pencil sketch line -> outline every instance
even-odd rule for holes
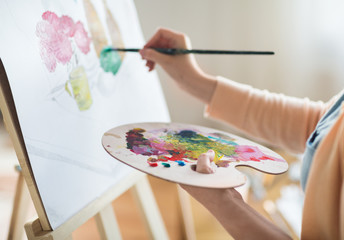
[[[50,152],[41,148],[35,147],[31,145],[26,145],[29,155],[31,154],[42,158],[46,160],[50,160],[57,161],[76,166],[99,174],[105,176],[103,175],[110,176],[114,176],[113,169],[108,170],[104,168],[100,168],[96,166],[82,162],[76,160],[56,153]]]

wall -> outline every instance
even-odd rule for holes
[[[343,14],[344,7],[342,2],[338,0],[321,1],[317,0],[288,1],[276,0],[261,0],[257,1],[249,0],[172,0],[135,0],[136,5],[145,37],[149,39],[159,26],[167,27],[187,33],[191,39],[194,48],[234,49],[243,50],[271,50],[276,52],[276,56],[197,56],[198,62],[206,72],[216,75],[221,75],[243,83],[251,84],[255,87],[298,97],[308,97],[314,100],[326,100],[341,90],[344,71],[342,67],[344,57]],[[179,90],[171,80],[159,67],[158,71],[163,87],[173,121],[200,124],[224,129],[228,129],[225,125],[202,117],[204,105]]]

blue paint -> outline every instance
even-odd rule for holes
[[[185,166],[185,162],[181,161],[175,161],[177,162],[179,166]]]
[[[224,139],[219,137],[207,136],[209,138],[217,142],[223,143],[225,144],[234,145],[234,146],[238,145],[236,142]]]

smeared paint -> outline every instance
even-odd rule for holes
[[[235,140],[228,137],[224,139],[217,135],[211,134],[210,137],[205,134],[200,133],[195,130],[178,130],[178,131],[166,129],[155,129],[148,131],[141,128],[135,128],[130,130],[126,133],[127,147],[129,149],[136,154],[147,156],[151,156],[148,160],[148,162],[159,162],[166,163],[169,161],[176,161],[181,167],[183,163],[188,162],[188,163],[196,161],[199,155],[206,152],[210,149],[212,149],[216,152],[214,162],[219,167],[228,167],[231,162],[246,161],[259,161],[268,160],[285,162],[284,160],[267,155],[261,152],[259,148],[254,146],[238,145]]]
[[[216,164],[221,161],[221,160],[223,157],[223,155],[219,155],[215,153],[215,155],[214,160],[213,160],[215,164]]]
[[[228,167],[231,161],[232,162],[233,162],[233,158],[232,160],[225,160],[221,159],[225,156],[223,155],[219,155],[215,153],[214,163],[219,167]],[[235,145],[238,145],[236,142]]]
[[[110,136],[120,139],[118,138],[122,138],[118,135],[113,133],[109,133],[107,132],[103,135],[106,136]]]
[[[152,137],[148,139],[144,137],[143,133],[147,131],[140,128],[136,128],[126,132],[127,148],[137,154],[148,156],[156,155],[159,161],[173,161],[182,160],[186,161],[191,160],[196,160],[200,154],[210,149],[214,149],[224,155],[231,155],[235,154],[235,146],[226,145],[213,141],[206,137],[192,130],[184,130],[177,132],[171,131],[167,131],[164,135],[157,137],[153,135]]]
[[[284,162],[284,160],[270,156],[267,155],[262,152],[261,152],[259,148],[255,146],[252,146],[238,145],[235,150],[235,151],[237,154],[238,155],[234,158],[238,161],[246,161],[250,160],[251,161],[255,161],[259,162],[263,160],[268,160]]]
[[[239,145],[235,142],[234,141],[235,139],[230,138],[226,137],[228,138],[223,138],[223,136],[226,136],[224,134],[218,135],[220,133],[216,133],[216,135],[214,134],[216,136],[212,136],[210,135],[207,137],[215,141],[226,144],[233,145]]]
[[[45,65],[50,72],[54,72],[56,68],[58,63],[65,65],[70,62],[72,57],[74,53],[72,45],[73,39],[75,44],[80,50],[83,54],[87,54],[90,50],[90,46],[91,40],[88,35],[82,23],[79,21],[75,23],[71,17],[65,15],[58,17],[55,13],[50,11],[47,11],[42,14],[42,21],[38,22],[36,26],[36,34],[40,40],[40,54],[43,61]]]
[[[114,76],[117,73],[122,63],[122,60],[120,54],[116,51],[112,51],[108,50],[111,49],[108,47],[103,49],[100,54],[100,64],[102,68],[105,72],[111,72]]]

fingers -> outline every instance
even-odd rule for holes
[[[163,48],[186,48],[187,46],[186,42],[190,42],[189,41],[186,36],[182,33],[174,31],[169,29],[163,28],[159,28],[149,41],[145,44],[144,48],[156,47]]]
[[[155,62],[151,61],[147,61],[146,64],[147,68],[148,66],[149,71],[150,71],[154,70],[155,66]]]
[[[212,150],[210,150],[206,153],[204,153],[199,156],[196,167],[196,171],[200,173],[207,173],[205,174],[213,173],[215,172],[215,168],[212,167],[211,163],[214,159],[215,155],[215,152]]]
[[[151,72],[155,67],[156,63],[162,65],[167,63],[172,60],[171,57],[165,54],[157,53],[159,52],[153,50],[149,48],[188,48],[190,44],[190,41],[186,35],[169,29],[164,28],[160,28],[145,45],[143,50],[139,51],[143,59],[147,60],[146,65]]]
[[[146,66],[150,69],[148,70],[151,71],[154,69],[155,65],[155,63],[160,63],[158,64],[163,65],[169,62],[171,57],[171,56],[164,54],[158,52],[152,49],[146,48],[139,51],[143,59],[147,60]]]

